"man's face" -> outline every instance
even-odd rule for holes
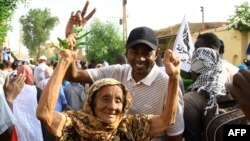
[[[140,77],[145,77],[149,73],[153,66],[157,57],[157,52],[150,47],[144,44],[138,44],[131,48],[127,49],[127,53],[126,53],[128,61],[132,68],[133,77],[139,76]]]

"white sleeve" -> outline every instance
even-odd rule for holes
[[[0,108],[1,106],[0,111],[0,134],[2,134],[4,132],[11,126],[15,123],[15,119],[13,114],[8,104],[7,103],[7,102],[4,95],[3,88],[4,87],[0,86]]]

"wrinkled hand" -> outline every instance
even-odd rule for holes
[[[68,49],[64,49],[66,50],[62,50],[59,52],[60,58],[61,59],[66,58],[68,61],[72,63],[73,62],[74,62],[77,56],[76,52]]]
[[[75,15],[74,12],[72,12],[66,27],[66,37],[70,34],[74,33],[73,32],[73,25],[75,25],[84,26],[87,22],[94,14],[96,11],[95,7],[86,17],[85,15],[88,8],[89,2],[88,0],[87,0],[84,6],[82,11],[78,10]]]
[[[173,53],[172,50],[168,49],[167,49],[164,54],[163,63],[165,66],[166,73],[171,77],[176,78],[178,78],[180,75],[180,58]]]
[[[244,113],[250,121],[250,101],[249,103],[250,95],[250,70],[248,69],[243,69],[234,75],[233,79],[233,83],[230,87],[231,92],[232,96],[236,99]]]
[[[20,75],[16,77],[12,78],[7,77],[6,79],[3,87],[6,99],[9,103],[13,103],[13,102],[20,92],[24,85],[24,80],[25,82],[26,76],[23,74]]]
[[[68,49],[72,50],[76,49],[74,48],[77,42],[76,39],[76,35],[72,34],[69,34],[67,38],[66,37],[65,41],[68,42],[68,46],[69,44]]]

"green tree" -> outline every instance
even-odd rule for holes
[[[239,6],[235,6],[236,9],[234,15],[231,15],[228,20],[229,26],[228,24],[228,29],[232,29],[240,31],[250,31],[250,8],[248,2],[245,2]]]
[[[88,34],[86,38],[87,38],[86,41],[88,44],[86,51],[88,61],[89,60],[94,60],[97,62],[102,62],[102,60],[106,60],[107,61],[111,64],[115,62],[114,61],[115,55],[122,53],[124,50],[123,46],[123,42],[121,34],[119,31],[119,28],[113,24],[114,23],[108,22],[104,23],[97,19],[98,18],[94,19],[90,26],[90,34]]]
[[[6,35],[8,30],[10,29],[9,22],[14,12],[17,7],[18,4],[21,3],[25,3],[28,1],[26,0],[0,0],[0,43],[1,45],[4,41],[4,39]]]
[[[30,9],[27,15],[23,15],[20,19],[21,25],[22,23],[23,37],[23,42],[26,46],[28,49],[31,57],[33,57],[37,59],[40,55],[41,50],[40,46],[44,44],[50,37],[50,32],[59,22],[59,21],[58,17],[54,16],[56,17],[51,16],[51,14],[50,9],[46,8],[44,10],[38,9]]]

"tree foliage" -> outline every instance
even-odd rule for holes
[[[10,28],[9,23],[10,19],[14,12],[17,7],[18,4],[21,3],[27,2],[27,0],[0,0],[0,43],[1,45],[4,41],[4,37],[6,36],[7,32],[9,29]]]
[[[102,60],[106,60],[107,61],[111,64],[115,62],[114,61],[115,55],[122,53],[124,51],[122,37],[117,26],[110,22],[102,23],[98,18],[94,19],[90,26],[90,33],[87,37],[86,41],[88,44],[86,51],[88,61],[89,60],[95,60],[95,62],[102,62]]]
[[[228,20],[229,26],[228,24],[228,29],[234,29],[240,31],[250,31],[250,10],[249,3],[247,2],[245,2],[239,6],[235,6],[236,9],[234,15],[231,15]]]
[[[57,16],[53,17],[51,14],[50,9],[46,8],[44,10],[38,9],[30,9],[27,15],[23,15],[20,19],[21,25],[22,23],[23,37],[23,42],[24,44],[28,49],[31,57],[33,57],[37,59],[40,55],[40,50],[41,50],[40,46],[44,44],[50,37],[50,32],[59,22],[59,20]]]

